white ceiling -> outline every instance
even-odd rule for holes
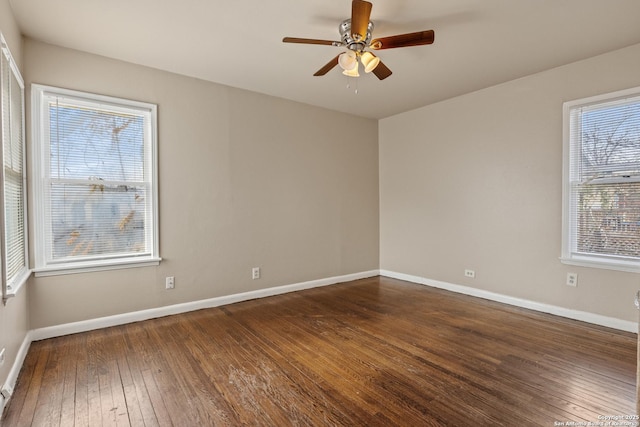
[[[338,24],[351,15],[350,0],[24,0],[9,0],[23,35],[45,42],[191,76],[206,80],[370,118],[382,118],[455,96],[640,42],[640,0],[373,0],[371,19],[375,23],[374,38],[429,29],[435,30],[435,43],[431,45],[378,51],[378,55],[394,74],[382,82],[371,73],[352,80],[342,75],[337,67],[322,77],[313,77],[315,72],[340,52],[337,47],[281,43],[284,36],[339,40]]]

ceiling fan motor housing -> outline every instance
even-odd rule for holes
[[[343,44],[349,49],[357,52],[362,53],[364,49],[368,46],[371,41],[372,37],[372,33],[374,28],[374,24],[370,21],[368,24],[366,37],[362,40],[358,40],[354,39],[351,33],[351,19],[345,19],[339,26],[339,30]]]

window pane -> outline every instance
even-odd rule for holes
[[[1,56],[2,67],[2,87],[0,91],[2,95],[2,151],[3,183],[4,197],[2,201],[4,220],[4,232],[3,253],[4,257],[6,286],[15,286],[20,284],[15,282],[28,268],[26,249],[26,215],[24,186],[25,186],[24,168],[23,95],[23,85],[16,68],[12,67],[12,59],[7,49],[3,48]]]
[[[582,113],[581,148],[581,161],[580,176],[582,181],[598,178],[631,175],[640,175],[640,159],[638,155],[640,151],[640,101],[617,105],[588,109]]]
[[[578,252],[585,253],[622,256],[627,257],[640,257],[640,183],[631,183],[629,184],[587,185],[580,187],[577,193],[577,237]]]
[[[16,172],[21,173],[23,165],[23,141],[24,137],[23,132],[23,110],[22,105],[23,101],[22,97],[23,89],[15,76],[11,73],[10,84],[10,115],[11,122],[10,126],[11,132],[11,137],[9,142],[6,146],[6,150],[4,163]]]
[[[52,178],[87,179],[95,178],[109,181],[144,181],[144,118],[140,116],[130,115],[107,110],[65,105],[54,101],[50,106],[50,123],[51,141],[50,150],[51,174]]]
[[[125,253],[148,254],[150,250],[147,246],[145,227],[147,189],[143,186],[107,185],[97,179],[93,184],[75,184],[53,183],[51,189],[52,260],[75,258],[103,258],[116,254],[121,255]]]
[[[25,250],[25,227],[23,183],[23,176],[9,169],[5,169],[5,181],[4,185],[5,211],[6,244],[7,250],[7,277],[10,279],[17,275],[22,269],[26,267]]]

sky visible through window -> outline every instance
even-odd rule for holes
[[[91,177],[108,181],[143,181],[144,145],[143,118],[139,116],[128,116],[113,112],[52,105],[50,109],[51,148],[51,171],[52,177],[71,179],[90,179]]]
[[[582,117],[582,147],[583,157],[581,170],[584,178],[589,179],[613,174],[617,172],[621,174],[627,172],[633,174],[640,174],[640,160],[638,156],[638,146],[640,146],[640,101],[631,104],[600,108],[583,112]]]

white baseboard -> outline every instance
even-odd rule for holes
[[[586,312],[564,308],[508,296],[483,290],[386,270],[373,270],[364,272],[304,282],[209,299],[128,313],[32,330],[28,332],[25,337],[3,387],[15,388],[16,382],[30,346],[31,342],[60,336],[114,326],[207,308],[276,295],[372,277],[379,275],[486,299],[524,308],[634,333],[638,332],[637,323]],[[9,403],[0,394],[0,411]]]
[[[298,283],[208,299],[111,316],[31,330],[29,342],[97,329],[114,326],[197,310],[225,305],[248,300],[267,297],[296,291],[346,282],[379,275],[482,298],[520,307],[582,321],[629,332],[638,333],[637,323],[586,312],[536,302],[495,293],[479,289],[386,270],[373,270],[363,272]],[[25,350],[25,355],[28,348],[28,343]]]
[[[36,341],[71,334],[130,323],[155,318],[224,305],[302,290],[371,277],[380,275],[378,270],[369,271],[286,285],[237,294],[190,302],[134,312],[127,313],[48,327],[31,330],[31,340]]]
[[[15,389],[16,382],[31,343],[35,341],[71,334],[130,323],[144,320],[230,304],[238,302],[261,298],[318,287],[378,276],[379,270],[373,270],[363,272],[275,287],[226,296],[156,308],[106,317],[36,329],[27,332],[7,378],[2,388]],[[10,399],[5,399],[0,393],[0,420],[6,405]]]
[[[15,390],[15,386],[21,369],[28,352],[31,342],[33,341],[31,332],[27,332],[27,333],[19,349],[5,382],[1,388],[4,389]],[[6,399],[0,393],[0,419],[4,411],[4,409],[9,402],[10,398]]]
[[[401,280],[472,296],[546,313],[620,330],[634,333],[638,333],[638,323],[582,311],[565,308],[490,292],[485,290],[433,280],[417,276],[394,272],[386,270],[380,270],[380,275]]]

